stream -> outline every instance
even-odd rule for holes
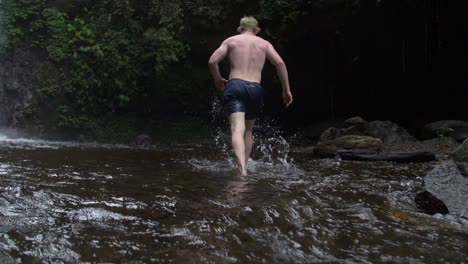
[[[468,253],[468,225],[466,220],[449,215],[428,216],[417,211],[413,198],[422,189],[423,177],[432,167],[433,163],[413,164],[397,164],[386,162],[354,162],[335,159],[311,159],[307,154],[289,151],[288,141],[280,137],[258,139],[249,165],[250,177],[241,177],[236,174],[232,156],[225,144],[220,146],[219,141],[194,143],[173,143],[142,149],[121,145],[86,144],[15,138],[0,133],[0,263],[7,263],[152,263],[429,263],[466,263]]]

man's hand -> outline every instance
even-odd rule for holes
[[[221,91],[223,91],[226,83],[227,81],[226,79],[222,78],[218,80],[215,80],[215,86],[216,90]]]
[[[293,102],[293,97],[291,93],[292,92],[283,92],[283,96],[282,94],[284,104],[286,105],[286,108],[290,106],[289,105]]]

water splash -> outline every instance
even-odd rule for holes
[[[294,161],[289,155],[289,151],[290,145],[287,139],[283,136],[284,132],[282,131],[274,120],[262,118],[257,120],[254,129],[254,144],[248,164],[248,170],[253,173],[268,172],[268,174],[282,174],[292,170],[297,171]],[[214,95],[212,99],[211,120],[215,145],[220,154],[216,160],[200,159],[193,158],[189,162],[193,168],[200,171],[221,172],[231,171],[236,169],[236,162],[233,150],[231,144],[231,138],[229,128],[229,124],[223,110],[221,99],[218,95]]]

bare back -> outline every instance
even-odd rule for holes
[[[231,37],[227,40],[228,50],[228,54],[230,61],[231,69],[229,79],[237,78],[249,81],[260,83],[262,70],[264,66],[267,55],[269,43],[260,37],[248,34],[242,34]]]

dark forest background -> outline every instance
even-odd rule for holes
[[[41,55],[48,70],[44,71],[35,86],[33,103],[24,109],[21,122],[25,126],[41,125],[59,131],[96,134],[111,123],[122,127],[131,120],[133,126],[143,127],[151,120],[167,117],[174,118],[194,117],[207,120],[211,118],[212,99],[215,95],[213,84],[207,66],[208,58],[224,39],[235,34],[241,16],[252,15],[258,19],[262,30],[259,35],[272,43],[284,59],[288,67],[295,103],[286,111],[281,105],[281,86],[272,65],[266,65],[263,77],[263,85],[267,91],[264,112],[265,117],[272,117],[291,127],[303,127],[321,120],[333,120],[358,115],[369,120],[392,120],[409,127],[440,119],[468,119],[466,106],[468,78],[466,65],[468,37],[465,6],[462,1],[424,0],[263,0],[256,1],[238,0],[96,0],[53,1],[37,0],[4,0],[1,4],[3,12],[2,24],[7,36],[1,47],[3,56],[8,56],[16,50],[31,50]],[[224,76],[228,74],[228,64],[222,64]]]

